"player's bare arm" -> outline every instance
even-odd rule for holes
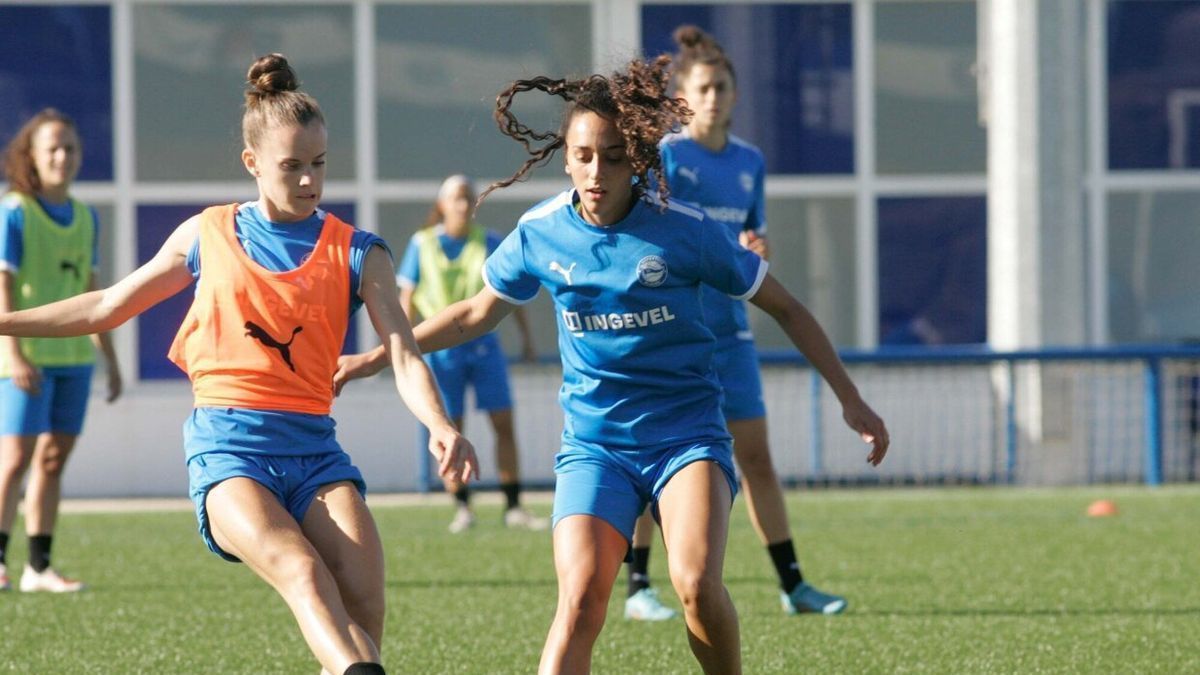
[[[374,247],[366,256],[360,293],[394,371],[397,389],[402,399],[419,421],[430,430],[430,449],[439,462],[439,473],[464,482],[478,474],[478,466],[473,447],[456,430],[446,414],[433,377],[418,350],[408,321],[400,304],[389,257],[380,247]]]

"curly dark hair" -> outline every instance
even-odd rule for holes
[[[505,187],[523,179],[533,167],[547,163],[556,151],[564,147],[567,130],[576,114],[588,110],[614,122],[624,140],[626,154],[639,181],[634,185],[635,195],[644,193],[651,173],[657,184],[657,195],[665,206],[669,193],[657,145],[664,136],[686,124],[692,113],[683,99],[675,98],[668,94],[670,57],[660,56],[652,61],[632,60],[623,71],[616,71],[607,77],[597,74],[579,80],[553,79],[543,76],[514,81],[497,96],[494,116],[502,133],[522,144],[531,157],[509,178],[492,184],[479,196],[479,203],[493,190]],[[520,122],[510,109],[517,94],[534,90],[560,97],[567,102],[558,131],[537,132]]]

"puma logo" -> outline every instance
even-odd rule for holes
[[[290,369],[294,372],[295,368],[292,362],[290,352],[290,346],[294,340],[297,333],[303,330],[301,326],[298,326],[293,329],[291,337],[286,343],[282,343],[276,340],[261,327],[251,321],[246,321],[245,325],[246,331],[245,335],[255,338],[268,347],[276,349],[280,352],[281,356]]]
[[[549,269],[554,272],[561,274],[564,278],[568,286],[572,284],[571,274],[577,263],[572,262],[569,268],[563,268],[556,260],[549,263]]]
[[[76,279],[79,279],[81,274],[79,267],[74,262],[67,260],[62,260],[60,263],[60,271],[66,271],[70,270],[74,275]]]
[[[686,167],[680,167],[678,170],[679,175],[689,179],[694,184],[698,184],[699,180],[699,169],[693,169]]]

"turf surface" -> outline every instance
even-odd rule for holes
[[[741,618],[744,665],[747,673],[1098,673],[1200,673],[1200,485],[1162,488],[842,490],[792,494],[789,499],[804,572],[822,589],[848,596],[851,607],[843,617],[783,616],[768,559],[750,527],[742,504],[736,504],[725,575]],[[0,594],[0,672],[57,673],[317,673],[316,667],[283,603],[244,567],[222,562],[201,548],[189,512],[64,514],[55,546],[56,566],[89,582],[90,590],[75,596]],[[450,507],[376,507],[388,557],[388,623],[383,652],[390,673],[533,673],[556,600],[548,534],[505,531],[498,507],[480,506],[480,523],[464,536],[445,533]],[[632,624],[621,619],[622,573],[593,659],[596,673],[696,673],[681,622]],[[1084,515],[1088,502],[1103,497],[1115,499],[1121,514],[1097,520]],[[668,602],[676,604],[666,581],[664,553],[657,543],[650,568]],[[26,551],[19,535],[8,551],[14,584]]]

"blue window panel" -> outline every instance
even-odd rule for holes
[[[854,172],[854,115],[851,7],[849,3],[805,4],[706,5],[648,4],[642,8],[642,47],[647,56],[676,51],[670,34],[681,24],[692,23],[716,37],[732,61],[738,80],[738,101],[733,118],[732,131],[763,149],[769,174],[849,174]]]
[[[167,359],[169,348],[190,307],[195,291],[195,284],[148,310],[137,318],[139,376],[144,380],[181,379],[187,377],[178,367]],[[172,232],[184,221],[206,208],[209,204],[173,205],[141,205],[136,209],[138,266],[146,263],[155,255]],[[348,222],[353,222],[355,211],[353,204],[329,203],[321,206]],[[351,319],[342,353],[356,353],[358,344],[356,322]]]
[[[1108,2],[1108,153],[1110,169],[1194,169],[1200,166],[1200,50],[1195,49],[1200,37],[1200,2],[1192,0],[1139,0]]]
[[[84,159],[78,180],[112,181],[114,175],[113,160],[112,67],[111,57],[110,7],[101,5],[65,6],[0,6],[0,145],[6,145],[28,118],[45,107],[54,107],[71,116],[77,124],[84,152]]]
[[[983,343],[987,338],[987,253],[986,198],[979,197],[885,198],[878,201],[879,341],[881,345]]]

